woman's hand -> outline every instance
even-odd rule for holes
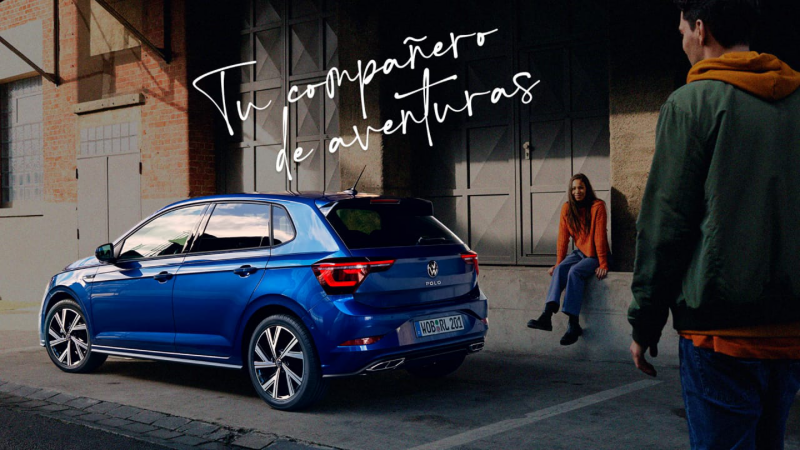
[[[604,279],[607,275],[608,271],[608,269],[605,269],[598,267],[595,271],[597,278],[600,280]]]
[[[552,267],[548,269],[548,274],[552,277],[553,274],[555,269],[556,269],[556,266],[552,266]]]

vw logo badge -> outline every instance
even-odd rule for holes
[[[437,276],[439,268],[438,267],[438,263],[435,261],[430,261],[427,266],[427,270],[429,277],[434,278]]]

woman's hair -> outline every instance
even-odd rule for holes
[[[589,230],[591,226],[591,215],[588,210],[597,198],[590,182],[586,175],[578,173],[571,177],[567,189],[569,209],[567,219],[570,228],[574,230],[578,236]],[[584,198],[581,202],[577,202],[572,195],[572,186],[574,180],[581,180],[586,187],[586,194]],[[588,208],[580,211],[579,208]]]

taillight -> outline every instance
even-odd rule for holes
[[[372,337],[364,338],[349,340],[338,345],[340,346],[354,346],[369,345],[374,343],[380,340],[384,336],[376,336]]]
[[[369,273],[388,270],[396,260],[384,259],[386,260],[372,261],[363,260],[353,261],[331,260],[318,262],[312,265],[312,269],[317,279],[321,285],[328,294],[341,294],[354,293]]]
[[[476,275],[480,274],[479,273],[478,254],[471,251],[466,253],[461,254],[461,258],[468,266],[473,264]]]

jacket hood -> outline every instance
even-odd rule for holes
[[[776,101],[787,97],[800,87],[800,74],[773,55],[751,52],[735,52],[727,53],[718,58],[712,58],[699,61],[692,67],[687,76],[687,83],[702,80],[719,80],[730,84],[768,101]]]

